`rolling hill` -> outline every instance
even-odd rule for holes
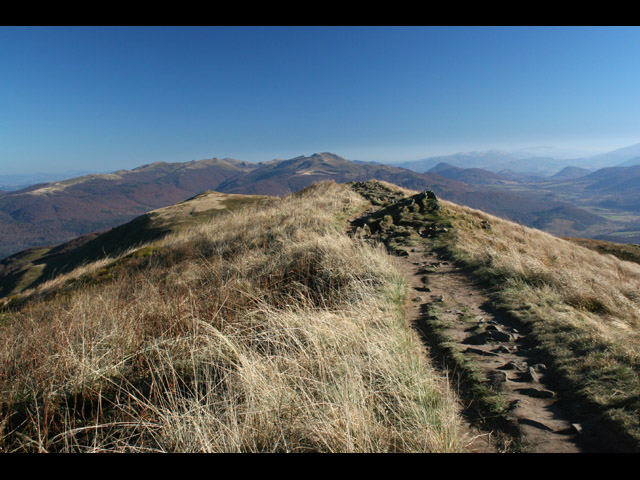
[[[597,191],[603,193],[614,193],[619,194],[638,193],[640,185],[640,165],[626,167],[612,167],[599,170],[584,177],[580,180],[573,183],[574,188],[582,187],[586,190]]]
[[[496,173],[478,168],[464,168],[458,167],[442,162],[429,170],[430,173],[436,173],[447,178],[473,185],[489,185],[505,183],[514,183],[509,177]]]
[[[76,451],[237,452],[462,451],[464,445],[452,392],[424,357],[421,344],[401,321],[405,293],[402,279],[383,249],[353,240],[344,232],[346,218],[370,204],[350,189],[327,182],[275,201],[243,203],[232,207],[232,214],[203,217],[160,238],[74,269],[36,287],[0,301],[0,387],[3,421],[0,425],[0,443],[4,451]],[[170,225],[204,200],[207,196],[158,213]],[[214,203],[232,200],[226,194],[214,194]],[[46,411],[44,424],[30,413]],[[40,433],[40,447],[28,441]],[[197,439],[201,427],[208,432]]]
[[[602,168],[593,172],[579,167],[567,167],[551,177],[532,177],[501,172],[502,178],[495,178],[488,172],[472,168],[464,169],[441,164],[435,169],[439,174],[454,179],[482,185],[482,195],[471,199],[464,198],[474,189],[469,188],[465,194],[450,199],[458,203],[470,206],[562,236],[578,236],[629,243],[640,243],[640,166]],[[519,207],[510,202],[520,202]]]
[[[121,224],[147,211],[173,204],[210,189],[232,176],[256,168],[247,163],[228,159],[211,159],[197,162],[175,163],[158,162],[128,171],[123,170],[107,174],[94,174],[57,182],[35,185],[0,196],[0,258],[25,248],[37,246],[46,246],[66,241],[77,236]]]
[[[557,173],[550,178],[555,179],[573,179],[582,177],[590,174],[592,172],[589,170],[584,168],[573,166],[567,166]]]
[[[158,240],[169,234],[219,215],[226,214],[240,207],[251,203],[266,201],[268,197],[230,194],[208,191],[180,203],[146,213],[124,224],[106,231],[87,234],[55,247],[35,247],[19,252],[0,261],[0,297],[18,293],[26,289],[33,288],[42,283],[86,264],[111,256],[118,256],[143,244],[148,244]]]

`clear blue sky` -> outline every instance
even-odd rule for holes
[[[640,28],[628,27],[597,28],[527,27],[409,27],[191,28],[34,28],[0,27],[0,174],[82,170],[111,171],[157,161],[189,161],[217,156],[257,161],[330,151],[352,159],[387,161],[419,159],[432,155],[491,148],[509,149],[548,145],[597,153],[640,142]]]

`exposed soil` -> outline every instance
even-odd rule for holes
[[[559,409],[557,396],[549,387],[546,380],[546,366],[537,362],[535,358],[535,349],[528,343],[526,334],[519,325],[492,310],[490,300],[482,288],[474,284],[462,270],[446,261],[439,260],[435,251],[410,248],[408,256],[398,258],[398,264],[412,288],[411,305],[408,311],[408,321],[420,332],[423,339],[431,347],[432,357],[439,358],[429,338],[430,304],[436,303],[439,311],[438,321],[447,325],[444,332],[464,354],[483,374],[509,405],[501,429],[507,430],[485,437],[480,437],[470,445],[470,450],[474,452],[510,449],[529,452],[548,452],[576,453],[582,451],[577,442],[577,436],[581,426],[572,424]],[[466,405],[469,415],[474,415],[472,406]],[[490,418],[485,427],[490,427],[492,423]],[[514,443],[509,443],[509,435]]]
[[[448,228],[429,220],[437,217],[439,206],[436,199],[426,193],[398,202],[398,194],[385,196],[385,186],[355,183],[353,188],[367,198],[372,197],[376,206],[350,223],[352,233],[386,243],[390,252],[397,255],[397,263],[411,288],[406,319],[419,333],[434,364],[446,373],[463,402],[461,409],[468,424],[469,452],[495,452],[508,451],[550,453],[573,453],[593,451],[582,437],[580,424],[572,422],[560,407],[558,395],[553,390],[547,368],[537,357],[537,351],[524,327],[491,307],[490,292],[473,281],[469,274],[442,256],[437,249],[437,242],[429,241]],[[488,408],[477,394],[478,382],[484,391],[493,392],[492,400],[499,399],[500,407]],[[476,376],[470,381],[468,371],[456,371],[460,361],[452,361],[452,352],[462,353],[466,370],[471,365]]]

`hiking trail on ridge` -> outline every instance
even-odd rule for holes
[[[492,307],[490,293],[467,272],[448,258],[436,240],[451,233],[450,223],[443,221],[438,200],[433,193],[427,191],[408,197],[377,182],[355,182],[350,186],[372,203],[373,207],[359,217],[350,220],[349,228],[352,235],[384,243],[390,253],[396,255],[396,263],[410,287],[406,319],[419,335],[433,364],[447,376],[461,399],[461,410],[471,440],[467,448],[471,452],[497,452],[576,453],[590,450],[581,434],[581,425],[571,421],[561,409],[557,393],[552,389],[547,367],[540,360],[535,346],[523,325]]]

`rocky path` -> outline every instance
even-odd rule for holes
[[[374,207],[349,223],[352,233],[386,243],[411,288],[406,319],[419,333],[434,364],[446,373],[463,400],[463,416],[468,422],[469,452],[489,452],[510,451],[551,453],[576,453],[586,451],[581,440],[581,426],[570,421],[561,411],[556,394],[550,385],[546,366],[537,358],[536,349],[523,326],[492,309],[488,292],[461,268],[440,257],[432,239],[448,229],[437,221],[439,205],[434,195],[425,193],[409,198],[399,199],[399,194],[386,195],[384,186],[367,183],[354,184],[354,189],[373,202]],[[487,397],[497,402],[498,408],[476,408]],[[478,389],[492,394],[478,397]],[[469,371],[475,372],[470,382]],[[457,371],[461,361],[464,366]]]
[[[558,406],[556,395],[548,386],[546,380],[546,367],[535,359],[535,349],[530,345],[526,334],[520,326],[492,311],[490,300],[480,287],[474,284],[461,269],[438,257],[437,253],[428,249],[407,248],[408,256],[399,257],[397,261],[412,289],[407,319],[421,334],[426,344],[431,344],[428,336],[431,329],[427,322],[433,321],[433,311],[437,311],[437,322],[446,325],[444,332],[461,352],[483,373],[486,378],[501,395],[508,406],[505,417],[514,427],[511,433],[513,442],[511,446],[504,435],[473,436],[478,439],[469,446],[470,451],[477,452],[508,449],[529,452],[542,452],[575,453],[583,451],[577,444],[580,426],[572,423],[564,417]]]

